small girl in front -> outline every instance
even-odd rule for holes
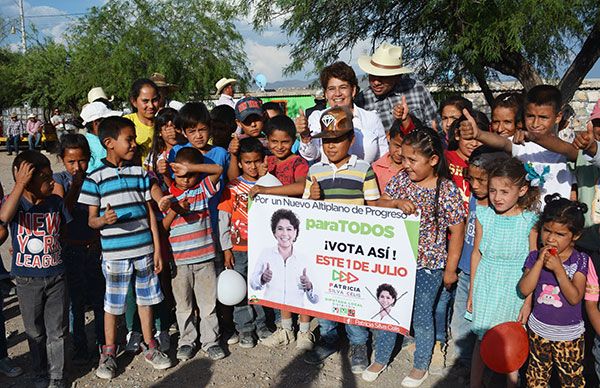
[[[480,353],[480,341],[487,330],[501,323],[512,321],[519,321],[526,324],[530,309],[530,298],[526,298],[518,292],[518,285],[523,273],[523,266],[528,253],[535,249],[537,237],[536,223],[539,206],[539,188],[530,186],[524,166],[517,158],[508,158],[500,161],[490,169],[488,187],[490,208],[477,206],[476,213],[475,241],[471,258],[471,286],[466,310],[472,311],[472,330],[477,336],[478,340],[475,345],[471,368],[471,387],[482,387],[484,366]],[[517,386],[518,370],[507,374],[507,386],[513,387]]]
[[[530,354],[526,375],[527,387],[548,387],[554,365],[556,367],[562,387],[585,387],[585,380],[583,374],[584,348],[584,335],[585,329],[582,314],[582,302],[585,292],[589,256],[574,249],[575,242],[580,236],[584,226],[584,213],[588,210],[585,204],[569,200],[554,194],[545,196],[546,205],[538,223],[542,249],[530,253],[525,263],[525,271],[519,284],[520,291],[527,296],[533,294],[533,308],[528,321],[529,344]]]
[[[402,142],[402,157],[405,170],[400,172],[390,180],[380,201],[382,206],[398,208],[408,214],[420,211],[421,218],[417,264],[415,297],[412,323],[416,345],[412,370],[402,381],[403,387],[418,387],[427,379],[435,340],[434,319],[434,303],[441,286],[449,287],[457,281],[456,271],[464,237],[465,211],[459,191],[451,179],[445,157],[441,139],[431,128],[420,128],[408,134]],[[374,344],[375,362],[368,367],[363,377],[370,381],[385,368],[393,350],[396,337],[395,333],[376,330]],[[446,238],[450,232],[450,239]]]

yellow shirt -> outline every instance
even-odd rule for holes
[[[135,125],[136,137],[136,142],[139,146],[143,147],[143,151],[141,155],[142,161],[146,159],[151,150],[154,130],[153,126],[148,126],[142,123],[139,119],[136,112],[123,116],[133,121]]]

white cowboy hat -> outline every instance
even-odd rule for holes
[[[103,118],[114,116],[121,116],[123,112],[119,111],[115,111],[110,109],[103,103],[99,101],[89,103],[84,105],[81,111],[80,116],[83,120],[83,126],[90,122]]]
[[[368,74],[379,76],[392,76],[401,74],[412,73],[414,69],[402,66],[402,47],[392,45],[386,42],[384,42],[376,49],[372,56],[366,55],[360,56],[358,60],[359,67]]]
[[[217,89],[216,94],[220,94],[223,88],[224,88],[228,85],[237,82],[237,80],[235,79],[231,79],[223,78],[218,81],[217,81],[215,85],[216,89]]]
[[[88,103],[91,103],[101,98],[109,101],[113,101],[114,97],[115,96],[111,96],[110,100],[104,91],[102,87],[93,87],[88,93],[87,97],[88,99]]]

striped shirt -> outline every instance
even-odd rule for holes
[[[186,190],[178,189],[173,183],[169,189],[170,193],[179,201],[186,199],[190,205],[190,211],[183,215],[177,215],[173,221],[170,228],[169,242],[170,242],[175,264],[180,265],[200,263],[211,260],[215,257],[215,246],[212,235],[211,221],[209,209],[209,199],[218,193],[218,185],[214,186],[208,175],[194,187]]]
[[[338,168],[335,164],[322,161],[315,164],[310,167],[306,182],[303,198],[309,198],[313,175],[317,179],[322,191],[324,201],[358,205],[364,205],[365,201],[378,200],[380,197],[375,174],[369,164],[365,161],[358,159],[356,155],[352,155],[348,161]]]
[[[79,198],[79,202],[86,205],[99,207],[99,216],[103,216],[109,203],[118,216],[116,224],[106,225],[101,229],[101,237],[102,255],[105,260],[113,260],[128,259],[152,254],[154,249],[147,208],[147,202],[151,200],[150,187],[150,180],[145,170],[141,166],[125,165],[118,167],[113,165],[105,159],[102,159],[103,165],[89,174],[84,181]]]

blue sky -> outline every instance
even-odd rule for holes
[[[286,79],[303,79],[305,74],[299,73],[287,77],[283,76],[281,70],[289,62],[289,48],[278,48],[277,44],[285,42],[285,35],[280,33],[277,27],[269,28],[261,34],[256,33],[246,21],[240,20],[237,27],[244,37],[245,41],[245,47],[249,60],[249,68],[253,74],[264,73],[270,82]],[[54,39],[60,41],[66,28],[77,16],[46,17],[49,15],[85,13],[91,6],[101,6],[107,0],[57,0],[53,1],[43,0],[25,0],[24,5],[26,18],[26,24],[34,23],[41,33]],[[0,0],[0,14],[5,19],[18,19],[18,0]],[[340,59],[350,62],[357,71],[356,60],[359,55],[366,53],[370,46],[367,42],[362,42],[351,51],[343,52]],[[600,78],[600,61],[598,61],[588,75],[588,78]],[[10,44],[14,47],[20,43],[19,35],[10,36],[3,44]]]

